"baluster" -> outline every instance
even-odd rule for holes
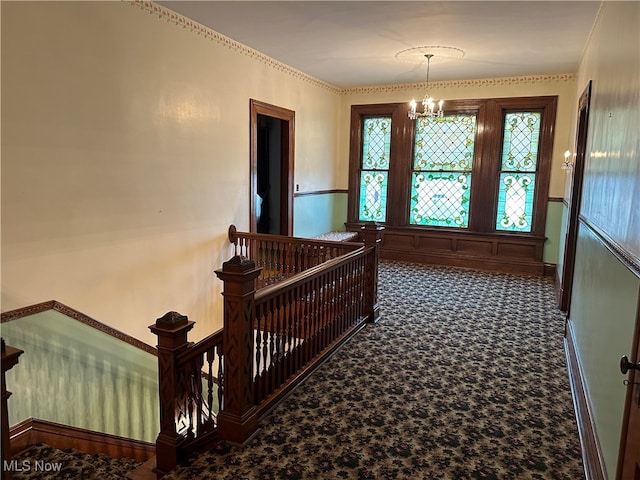
[[[215,357],[215,345],[211,349],[206,352],[207,358],[207,399],[209,410],[207,418],[207,423],[210,428],[213,422],[213,387],[214,383],[213,376],[213,364]]]
[[[321,304],[322,286],[319,277],[317,277],[313,280],[314,286],[315,295],[314,302],[314,318],[313,327],[314,339],[312,353],[311,358],[315,357],[319,351],[320,341],[320,331],[322,319],[321,316]]]
[[[296,288],[296,306],[294,314],[295,316],[295,326],[296,348],[295,350],[296,354],[295,368],[297,372],[301,367],[301,351],[303,340],[303,330],[304,315],[303,311],[304,301],[304,293],[302,287],[300,286]]]
[[[254,333],[255,337],[255,367],[254,378],[256,382],[262,377],[262,365],[260,356],[262,340],[261,331],[263,327],[264,321],[264,316],[262,306],[256,308],[256,328]]]
[[[334,291],[334,304],[336,313],[334,317],[335,318],[336,330],[335,339],[345,331],[343,323],[345,319],[345,310],[343,302],[344,296],[343,291],[345,275],[348,275],[348,272],[350,264],[340,267],[340,271],[336,275]]]
[[[283,314],[282,301],[282,296],[280,295],[274,299],[275,304],[274,307],[275,311],[274,326],[274,330],[272,336],[275,348],[274,356],[272,357],[272,361],[274,373],[274,380],[273,391],[281,384],[282,380],[282,371],[281,373],[282,361],[281,357],[282,351],[282,318]]]
[[[285,294],[286,302],[285,306],[284,329],[284,339],[283,352],[285,356],[284,363],[285,363],[284,374],[284,378],[287,379],[292,373],[291,364],[292,360],[291,355],[292,329],[292,318],[293,299],[292,290],[290,290]]]
[[[299,244],[296,244],[295,250],[296,254],[296,258],[295,271],[297,273],[301,272],[303,269],[303,253],[302,255],[303,250],[303,246]]]
[[[217,381],[218,389],[218,410],[216,413],[216,425],[218,425],[218,419],[220,411],[222,411],[223,407],[224,393],[224,360],[220,344],[216,348],[216,352],[218,363],[218,370],[217,374],[218,382]]]
[[[334,305],[335,307],[334,300],[335,302],[334,293],[335,295],[334,285],[336,270],[337,269],[333,269],[327,273],[327,290],[326,294],[327,310],[327,326],[326,328],[327,332],[326,336],[327,338],[325,346],[329,345],[333,340],[335,319],[334,312],[335,314]]]
[[[187,397],[187,410],[188,422],[187,439],[193,439],[196,428],[194,428],[194,398],[196,397],[195,374],[192,367],[189,381],[190,385],[189,386]]]
[[[294,245],[291,241],[286,244],[285,251],[285,263],[286,277],[293,275],[294,271],[292,267],[292,262],[293,264],[292,258]]]
[[[269,342],[271,326],[273,322],[273,316],[271,309],[270,302],[264,303],[265,317],[264,323],[262,326],[262,358],[264,365],[263,372],[264,370],[264,378],[262,382],[262,390],[260,398],[261,401],[265,399],[269,387],[269,383],[271,380],[271,355]]]

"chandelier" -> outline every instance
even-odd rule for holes
[[[412,99],[410,103],[410,110],[408,114],[409,118],[413,120],[420,117],[442,117],[444,114],[442,108],[444,101],[440,100],[438,103],[438,111],[435,110],[435,103],[432,97],[428,95],[429,83],[430,61],[434,54],[425,54],[424,56],[427,60],[427,91],[422,101],[423,112],[416,112],[417,105],[416,101]]]

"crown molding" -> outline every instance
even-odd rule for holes
[[[425,88],[425,82],[404,84],[340,88],[320,80],[234,40],[216,31],[149,0],[122,0],[164,20],[189,30],[197,35],[213,41],[238,53],[247,56],[268,66],[303,81],[340,95],[382,93],[388,93]],[[439,89],[456,88],[470,88],[504,86],[527,85],[544,83],[571,82],[575,81],[576,76],[574,73],[564,74],[538,75],[497,78],[430,82],[431,86]]]
[[[458,89],[463,88],[470,88],[504,86],[526,85],[546,83],[569,82],[575,81],[576,75],[570,72],[569,74],[534,75],[484,79],[458,80],[430,82],[430,86],[440,89],[454,88]],[[341,89],[341,94],[385,93],[404,91],[412,89],[423,89],[427,86],[425,82],[420,83],[400,84],[376,86],[354,87]]]
[[[265,64],[274,69],[285,73],[293,77],[337,94],[341,93],[341,89],[316,78],[268,56],[188,18],[148,0],[124,0],[133,5],[137,6],[142,10],[154,15],[161,19],[186,29],[200,36],[215,42],[236,52],[251,58]]]

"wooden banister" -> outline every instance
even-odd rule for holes
[[[214,273],[224,282],[224,324],[221,330],[195,344],[187,342],[187,334],[195,324],[176,312],[169,312],[149,327],[158,337],[161,430],[156,441],[158,477],[171,470],[193,449],[209,446],[218,439],[240,444],[246,442],[257,430],[259,418],[344,342],[362,328],[367,321],[377,321],[379,314],[377,295],[378,248],[383,227],[371,224],[364,226],[362,234],[365,243],[311,241],[279,236],[246,234],[230,228],[229,239],[237,245],[236,254]],[[266,267],[281,273],[280,282],[259,289],[261,275]],[[243,252],[256,254],[267,267],[244,256]],[[214,412],[214,384],[217,388],[218,411]],[[217,376],[213,372],[215,363],[218,369]]]
[[[263,271],[258,278],[257,287],[259,289],[282,280],[328,260],[341,256],[362,247],[362,242],[343,242],[311,239],[278,235],[238,232],[235,226],[230,225],[228,235],[229,240],[234,246],[234,255],[246,257],[255,261],[257,266],[262,267]]]
[[[9,480],[12,478],[11,463],[11,450],[9,434],[8,401],[11,394],[6,387],[6,372],[13,368],[19,361],[19,357],[25,351],[6,345],[4,339],[0,339],[1,361],[2,374],[1,379],[1,426],[2,456],[0,466],[1,480]]]

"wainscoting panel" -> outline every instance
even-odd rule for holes
[[[491,270],[495,271],[542,275],[546,273],[543,257],[545,237],[507,235],[503,234],[474,234],[467,232],[441,231],[413,228],[386,227],[382,234],[381,258]],[[349,225],[350,229],[357,229],[357,226]]]

